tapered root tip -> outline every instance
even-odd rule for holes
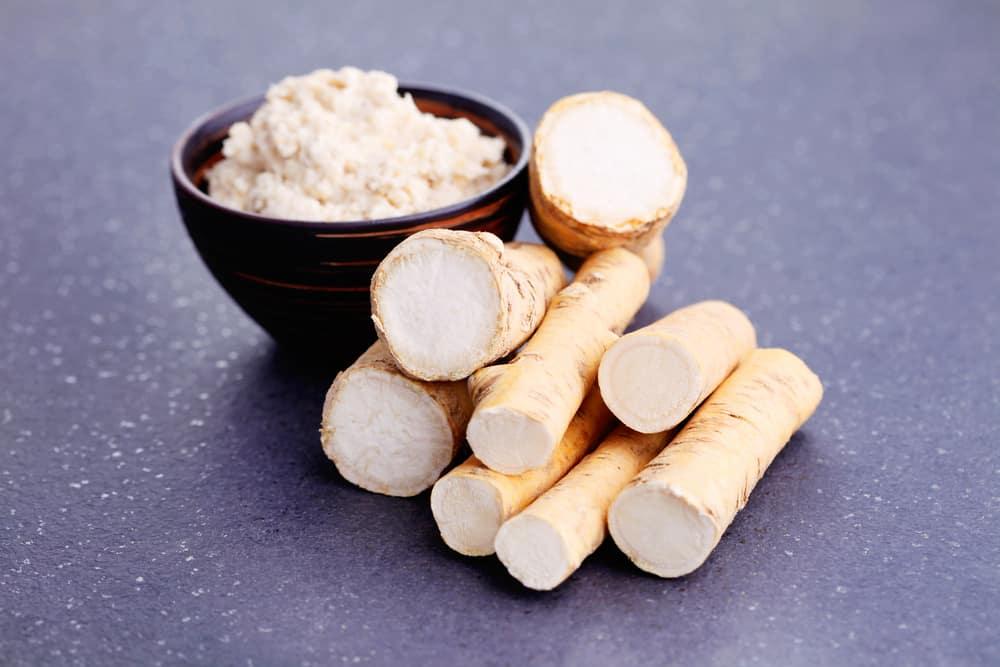
[[[494,540],[503,520],[502,500],[497,490],[484,480],[456,475],[444,477],[435,484],[431,493],[431,510],[441,535],[446,544],[454,551],[469,556],[486,556],[494,553]]]
[[[681,496],[659,486],[639,484],[627,487],[612,504],[608,518],[609,531],[619,549],[643,570],[667,578],[683,576],[697,569],[708,557],[718,540],[713,521]]]
[[[480,461],[492,470],[511,475],[544,466],[550,459],[556,443],[544,424],[520,412],[504,407],[496,407],[476,411],[470,420],[467,430],[467,438],[473,452]]]
[[[521,514],[506,522],[497,534],[495,546],[497,555],[510,574],[528,588],[539,590],[551,590],[560,584],[576,569],[569,556],[569,550],[562,536],[550,523],[529,514]]]
[[[621,339],[610,348],[603,358],[598,372],[598,381],[602,397],[613,414],[628,427],[643,433],[656,433],[672,428],[682,421],[694,408],[700,396],[701,370],[691,354],[675,341],[652,335],[633,334]]]
[[[440,405],[405,378],[376,370],[361,370],[352,373],[330,400],[323,418],[322,437],[324,453],[335,463],[340,474],[351,483],[370,491],[395,496],[413,496],[427,489],[438,478],[453,456],[455,447],[454,436],[445,414]]]

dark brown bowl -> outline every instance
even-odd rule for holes
[[[221,158],[221,146],[232,123],[248,119],[263,102],[263,96],[229,104],[197,120],[176,143],[171,154],[171,174],[180,213],[189,235],[209,270],[240,307],[278,341],[310,354],[321,353],[324,357],[352,358],[376,337],[370,319],[369,283],[378,264],[393,247],[408,236],[423,229],[442,228],[492,232],[506,241],[515,237],[527,200],[527,167],[530,137],[526,124],[510,110],[482,96],[418,84],[400,89],[411,94],[419,109],[445,118],[466,117],[488,135],[502,137],[507,145],[505,156],[513,168],[501,181],[479,195],[447,207],[411,215],[370,221],[318,222],[273,218],[232,209],[211,199],[205,191],[205,170]]]

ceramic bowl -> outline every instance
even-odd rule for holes
[[[420,110],[445,118],[466,117],[486,134],[503,138],[506,143],[505,159],[513,166],[505,178],[480,194],[447,207],[399,217],[364,221],[318,222],[274,218],[236,210],[216,202],[206,194],[205,171],[221,158],[221,146],[232,123],[249,118],[263,102],[263,96],[231,103],[198,119],[177,141],[171,154],[171,175],[181,217],[200,256],[218,282],[251,318],[281,343],[304,353],[350,358],[361,352],[376,337],[370,319],[370,280],[379,262],[396,244],[417,231],[434,228],[492,232],[506,241],[514,237],[522,218],[528,194],[527,175],[530,135],[525,123],[509,109],[481,96],[435,86],[403,85],[399,90],[410,93]]]

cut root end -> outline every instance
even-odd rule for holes
[[[445,476],[433,488],[431,495],[431,509],[443,540],[453,550],[468,556],[486,556],[494,553],[494,540],[504,518],[502,501],[495,487],[484,480],[466,477]]]
[[[715,526],[709,517],[701,513],[682,497],[665,488],[654,485],[636,485],[625,488],[612,505],[608,517],[609,530],[618,547],[641,569],[662,577],[680,577],[697,569],[707,558],[718,541],[718,536]]]
[[[523,513],[511,519],[502,526],[496,537],[495,547],[497,555],[511,575],[527,587],[537,590],[551,590],[567,578],[576,568],[579,563],[573,563],[569,556],[570,550],[556,527],[543,519]]]
[[[350,482],[364,489],[393,496],[413,496],[423,491],[436,481],[453,456],[455,449],[454,435],[442,407],[428,395],[420,391],[406,378],[374,369],[352,371],[350,381],[337,388],[334,399],[329,401],[323,422],[323,443],[325,453],[336,465],[341,475]]]
[[[567,254],[584,257],[598,250],[625,245],[642,245],[652,240],[676,213],[686,188],[687,169],[677,147],[669,133],[649,110],[637,100],[616,93],[596,92],[580,94],[558,100],[544,115],[535,133],[529,173],[532,218],[541,235]]]
[[[544,424],[518,411],[501,406],[475,412],[468,425],[467,438],[474,454],[490,469],[509,475],[520,474],[529,470],[542,467],[548,462],[557,443]]]
[[[598,380],[602,396],[610,409],[622,422],[634,430],[644,433],[655,433],[672,428],[682,421],[695,407],[700,397],[701,378],[698,363],[684,347],[673,341],[655,336],[634,335],[619,340],[604,356],[599,371]]]
[[[498,286],[488,254],[478,254],[459,244],[433,237],[412,239],[397,250],[379,271],[373,292],[378,328],[397,362],[407,372],[415,377],[431,380],[464,378],[489,361],[494,339],[503,316]]]

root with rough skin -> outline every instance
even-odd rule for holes
[[[350,367],[338,374],[327,394],[322,413],[321,440],[324,451],[346,480],[366,490],[393,496],[413,496],[425,490],[435,482],[460,448],[472,407],[465,381],[427,382],[409,378],[395,366],[382,343],[377,341]]]
[[[797,428],[809,418],[819,404],[823,391],[819,378],[796,356],[782,349],[759,349],[751,353],[722,385],[704,403],[676,437],[620,494],[609,511],[609,529],[617,545],[639,568],[663,577],[679,577],[694,571],[707,559],[763,474]]]
[[[529,184],[532,220],[541,237],[548,243],[571,255],[585,257],[598,250],[621,246],[640,247],[658,235],[676,213],[686,189],[687,169],[673,138],[652,113],[640,101],[618,93],[603,91],[578,94],[559,100],[548,109],[535,132],[532,155],[529,165]]]
[[[673,432],[642,434],[620,425],[612,434],[551,489],[502,526],[497,534],[495,547],[498,556],[510,573],[524,585],[537,590],[550,590],[569,577],[606,537],[606,512],[617,494],[667,443]]]
[[[467,437],[474,454],[491,469],[508,474],[516,474],[546,465],[595,379],[600,359],[644,302],[649,290],[649,276],[645,265],[638,256],[621,248],[594,253],[583,265],[572,283],[557,295],[538,330],[510,363],[486,367],[469,377],[469,387],[476,406],[468,427]]]
[[[532,334],[542,320],[551,299],[566,283],[560,260],[551,250],[539,244],[503,243],[494,234],[447,230],[426,230],[409,237],[390,252],[377,268],[371,283],[372,319],[378,334],[399,367],[413,377],[425,380],[458,380],[512,352]]]
[[[433,515],[443,539],[450,548],[465,555],[484,556],[494,553],[494,539],[501,525],[557,482],[604,436],[614,421],[595,387],[587,396],[546,466],[514,476],[506,475],[488,469],[474,455],[449,472],[434,485],[430,498]]]
[[[614,414],[629,427],[644,433],[654,433],[676,426],[692,412],[730,373],[757,344],[753,324],[738,308],[721,301],[704,301],[675,311],[654,323],[624,336],[611,346],[601,361],[598,378],[602,396]]]

